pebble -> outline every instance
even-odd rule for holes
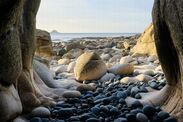
[[[90,118],[85,121],[87,122],[102,122],[98,119],[94,118]]]
[[[164,122],[178,122],[175,118],[171,117],[168,118],[163,121]]]
[[[145,105],[143,108],[143,113],[149,117],[153,116],[156,112],[156,109],[154,107],[149,105]]]
[[[31,116],[34,117],[40,117],[44,118],[45,116],[45,118],[50,116],[51,114],[49,110],[47,108],[43,107],[38,107],[34,109],[33,109],[31,113]]]
[[[118,118],[113,121],[115,122],[127,122],[127,119],[125,118]]]
[[[37,117],[35,117],[31,119],[30,122],[42,122],[41,118]]]
[[[145,114],[141,113],[139,113],[136,115],[136,119],[140,122],[148,122],[148,118]]]
[[[170,116],[167,112],[161,111],[160,111],[157,116],[163,120],[169,117]]]

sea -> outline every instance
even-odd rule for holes
[[[52,41],[57,42],[68,41],[74,39],[80,38],[91,37],[117,37],[126,36],[124,37],[132,36],[137,34],[139,33],[51,33],[50,32]]]

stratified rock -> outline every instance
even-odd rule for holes
[[[122,75],[126,75],[133,74],[134,70],[134,66],[130,64],[118,64],[114,65],[110,70],[109,68],[109,72],[114,73],[112,74]]]
[[[76,80],[80,81],[89,80],[94,80],[98,79],[104,75],[107,71],[106,65],[105,64],[97,54],[92,52],[86,52],[80,56],[76,61],[76,66],[75,64],[74,72]]]
[[[52,46],[51,37],[49,33],[45,31],[37,29],[36,32],[36,39],[37,37],[36,42],[36,50],[35,55],[41,57],[48,59],[50,59],[52,55]]]
[[[149,27],[145,29],[144,34],[143,32],[137,42],[136,46],[134,46],[134,47],[131,51],[135,54],[140,54],[147,55],[145,54],[150,55],[156,55],[156,49],[154,39],[154,35],[153,24],[149,24],[151,25]]]

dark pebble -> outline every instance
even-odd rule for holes
[[[127,119],[125,118],[118,118],[113,121],[115,122],[127,122]]]
[[[127,93],[122,91],[118,91],[116,96],[119,98],[123,98],[126,99],[127,97]]]
[[[125,99],[121,98],[119,101],[119,103],[123,105],[127,103],[126,102]]]
[[[31,119],[30,122],[42,122],[41,118],[37,117],[35,117]]]
[[[49,119],[47,118],[42,118],[42,120],[41,118],[42,122],[49,122]]]
[[[111,108],[110,111],[111,115],[118,115],[119,114],[119,110],[115,107]]]
[[[153,116],[156,112],[156,109],[154,107],[149,105],[145,105],[143,108],[143,113],[149,117]]]
[[[167,112],[161,111],[160,111],[157,116],[163,120],[169,117],[169,114]]]
[[[166,119],[162,122],[178,122],[174,117],[170,117]]]
[[[136,122],[136,115],[132,114],[126,114],[127,121],[130,122]]]
[[[91,112],[97,115],[98,113],[99,115],[100,109],[99,107],[93,107],[92,109],[91,107]]]
[[[58,114],[60,118],[66,118],[72,116],[76,111],[76,109],[70,108],[62,108],[56,113]]]
[[[143,107],[142,103],[138,101],[134,101],[131,105],[131,107],[135,109],[135,108],[139,108]]]
[[[101,122],[100,119],[92,118],[90,118],[85,121],[87,122]]]
[[[137,99],[141,99],[142,98],[140,94],[136,94],[135,97]]]
[[[140,122],[148,122],[148,118],[145,114],[141,113],[138,113],[136,116],[136,120],[138,120]]]

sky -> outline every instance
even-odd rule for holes
[[[38,13],[37,18],[37,28],[42,29],[49,31],[56,30],[62,33],[127,33],[125,32],[132,33],[137,33],[141,32],[150,24],[152,20],[151,13],[154,0],[42,0]]]

